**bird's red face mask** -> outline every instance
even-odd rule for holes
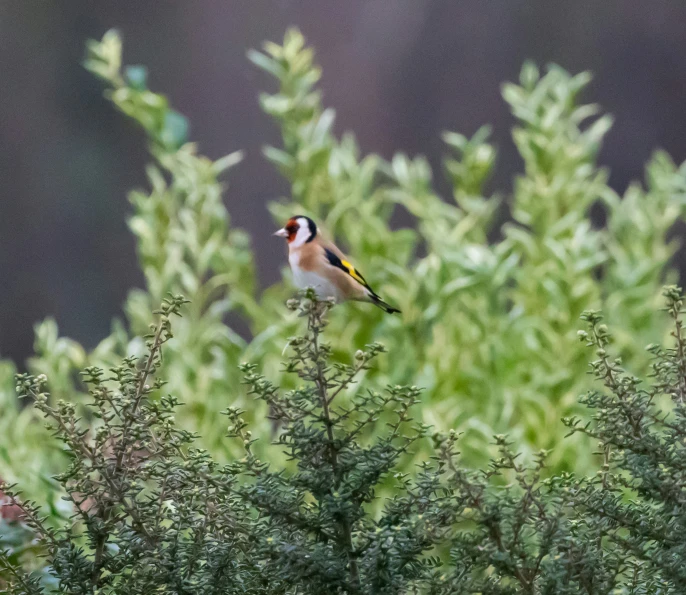
[[[300,228],[300,225],[295,218],[291,218],[283,228],[274,233],[275,236],[282,237],[286,238],[289,243],[295,239]]]

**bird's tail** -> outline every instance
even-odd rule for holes
[[[396,313],[400,313],[400,310],[391,306],[380,298],[377,294],[371,294],[370,297],[371,301],[378,307],[387,313],[391,314]]]

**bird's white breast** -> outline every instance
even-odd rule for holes
[[[307,271],[300,268],[299,263],[299,255],[296,251],[289,253],[289,263],[291,267],[295,284],[298,288],[303,289],[312,287],[320,299],[325,299],[332,297],[338,302],[344,301],[343,296],[339,289],[325,277],[313,271]]]

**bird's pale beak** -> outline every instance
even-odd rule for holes
[[[289,236],[288,232],[285,228],[281,228],[283,229],[280,229],[273,234],[275,236],[286,238]]]

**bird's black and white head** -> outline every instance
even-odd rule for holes
[[[283,228],[273,234],[277,236],[286,238],[290,247],[296,248],[313,241],[317,234],[317,227],[313,220],[306,216],[298,215],[290,218]]]

